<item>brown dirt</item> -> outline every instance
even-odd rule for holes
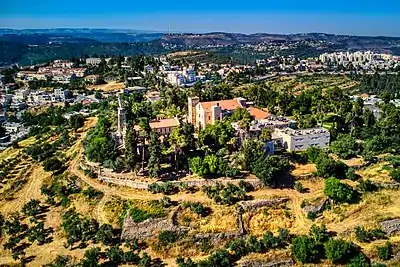
[[[120,90],[125,88],[126,87],[124,83],[122,82],[117,82],[113,81],[111,82],[106,84],[100,85],[93,85],[88,87],[88,89],[97,90],[105,92],[116,92]]]

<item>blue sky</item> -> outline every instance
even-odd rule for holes
[[[230,0],[171,1],[163,0],[152,0],[148,1],[138,0],[114,0],[110,1],[78,0],[59,1],[41,0],[2,0],[0,12],[0,28],[44,28],[67,27],[112,28],[124,28],[150,30],[167,31],[169,24],[172,31],[183,32],[199,32],[222,31],[252,33],[259,32],[284,33],[311,32],[321,32],[364,35],[385,35],[400,36],[400,0],[338,0],[334,1],[330,0],[246,0],[242,1]]]

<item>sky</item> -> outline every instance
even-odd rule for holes
[[[251,33],[263,32],[272,33],[288,33],[317,32],[360,35],[400,36],[400,0],[273,0],[204,0],[198,1],[136,0],[114,0],[110,1],[98,0],[70,0],[66,1],[54,0],[2,0],[0,11],[0,28],[117,28],[143,30],[182,32],[206,32],[217,31]]]

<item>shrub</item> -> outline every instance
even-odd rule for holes
[[[373,192],[378,190],[378,187],[369,180],[364,180],[366,181],[361,181],[358,186],[358,188],[361,192],[365,193],[369,192]]]
[[[389,174],[392,179],[398,182],[400,182],[400,168],[395,168],[397,169],[393,169],[389,172],[391,173]]]
[[[343,183],[342,183],[337,179],[332,177],[325,180],[324,192],[326,196],[327,196],[336,202],[350,202],[354,201],[357,195],[355,190],[354,190],[349,186]]]
[[[337,177],[342,179],[346,177],[346,172],[348,168],[347,165],[340,161],[337,161],[333,159],[326,155],[326,156],[321,158],[316,162],[317,174],[317,175],[325,178],[332,177]]]
[[[391,243],[389,242],[385,242],[387,243],[383,246],[377,247],[378,257],[382,260],[389,260],[391,257]]]
[[[296,181],[294,185],[295,190],[301,193],[302,193],[306,190],[305,189],[301,183],[302,182]]]
[[[241,189],[246,192],[249,192],[254,191],[254,186],[248,182],[244,181],[245,180],[240,180],[238,185],[240,189]]]
[[[228,246],[229,250],[233,252],[233,256],[237,259],[238,259],[247,254],[247,249],[245,240],[241,238],[237,238],[229,242]]]
[[[246,245],[249,252],[251,252],[258,253],[262,251],[262,247],[261,243],[255,236],[251,235],[249,235],[246,240]]]
[[[348,159],[356,156],[359,150],[358,145],[354,137],[353,137],[349,135],[339,135],[337,140],[333,142],[330,146],[330,150],[332,151],[339,156],[344,159]]]
[[[317,218],[317,213],[312,211],[311,211],[307,213],[307,218],[313,221]]]
[[[171,231],[165,230],[161,232],[160,232],[158,236],[158,241],[159,241],[161,245],[169,245],[175,243],[180,238],[180,234],[178,232],[174,231]]]
[[[335,264],[340,263],[346,263],[350,260],[352,255],[354,251],[354,248],[352,244],[344,240],[340,239],[329,239],[324,245],[326,257],[330,260]]]
[[[292,241],[292,253],[297,262],[304,263],[308,263],[315,262],[318,258],[318,250],[316,245],[312,239],[306,236],[298,236],[300,237],[295,237]]]
[[[323,150],[318,147],[311,146],[313,147],[309,147],[306,152],[307,156],[309,162],[314,163],[316,163],[321,157],[325,156],[325,154]]]
[[[166,195],[171,195],[177,193],[179,190],[179,188],[175,185],[169,182],[164,182],[166,183],[153,183],[148,186],[148,190],[153,193],[162,193]]]
[[[204,206],[202,203],[198,202],[184,202],[183,205],[186,208],[188,208],[193,212],[203,217],[208,215],[210,211],[210,209]]]
[[[321,244],[328,240],[329,236],[325,225],[317,226],[319,225],[313,224],[310,229],[309,234],[309,236],[313,239],[315,243],[321,243]]]
[[[348,266],[351,267],[369,267],[372,265],[370,265],[368,260],[364,254],[360,253],[358,255],[350,259]],[[375,266],[374,264],[373,266]]]
[[[358,226],[355,228],[355,232],[356,238],[359,242],[363,242],[365,243],[373,241],[379,239],[383,239],[387,238],[386,235],[387,234],[380,229],[376,228],[368,231],[364,227],[360,226]]]

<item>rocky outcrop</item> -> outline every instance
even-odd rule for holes
[[[395,219],[389,220],[380,223],[382,230],[388,234],[388,235],[392,235],[395,234],[400,233],[400,218]]]
[[[311,212],[316,214],[322,212],[324,210],[326,203],[327,205],[328,200],[326,197],[320,204],[316,205],[308,205],[303,208],[303,210],[306,214]]]

